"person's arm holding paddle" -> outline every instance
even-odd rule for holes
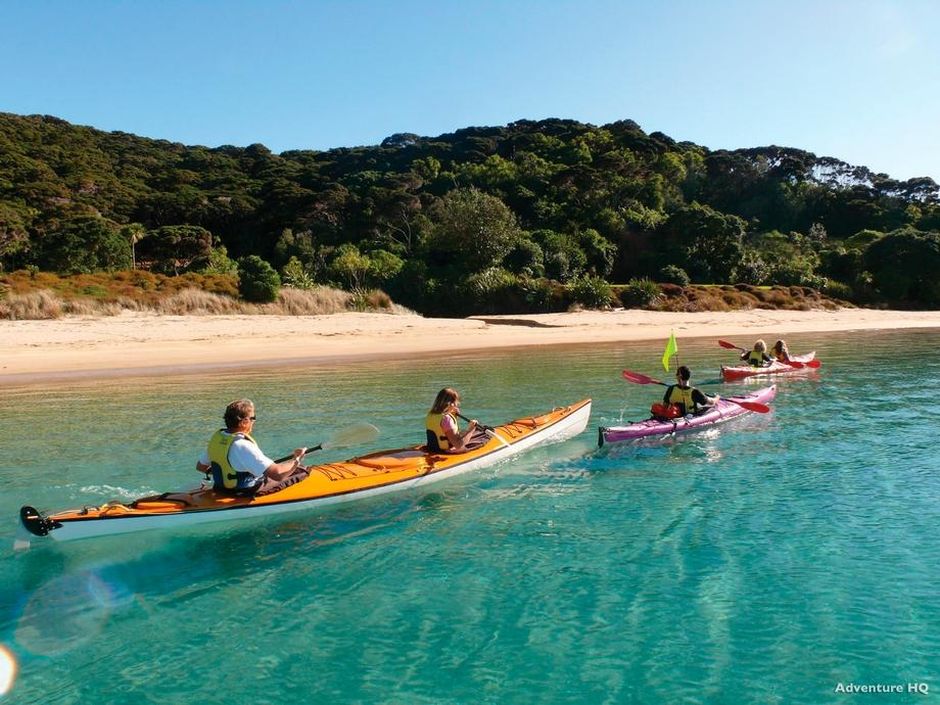
[[[441,425],[444,432],[447,436],[451,446],[448,452],[457,453],[467,451],[466,444],[468,440],[474,433],[478,425],[477,420],[470,420],[467,428],[462,434],[452,416],[448,415],[442,421]]]
[[[696,412],[703,411],[713,406],[720,399],[720,395],[716,394],[712,396],[707,395],[697,388],[692,388],[692,398],[696,408]]]

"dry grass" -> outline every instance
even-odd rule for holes
[[[166,315],[223,315],[246,314],[281,315],[326,315],[349,311],[378,311],[394,314],[414,313],[395,305],[385,293],[379,290],[352,293],[327,287],[302,290],[285,287],[280,292],[278,301],[268,304],[252,304],[237,299],[237,290],[231,278],[188,274],[177,277],[167,277],[140,271],[78,276],[66,278],[47,273],[22,271],[0,276],[0,320],[54,319],[66,316],[113,316],[125,311],[150,311]]]
[[[188,273],[175,277],[156,274],[140,270],[61,276],[47,272],[19,270],[11,273],[0,275],[0,284],[11,294],[27,294],[38,291],[46,290],[63,299],[93,299],[123,304],[127,301],[133,301],[143,306],[151,306],[176,293],[190,288],[238,298],[237,279],[229,275],[208,275]]]
[[[170,315],[219,315],[245,313],[246,305],[230,297],[193,288],[189,288],[175,293],[164,299],[157,301],[154,308],[158,313]]]
[[[285,287],[279,292],[279,300],[275,303],[260,306],[261,313],[270,313],[282,315],[320,315],[337,313],[349,310],[354,296],[348,292],[327,287],[317,287],[313,289],[304,290]]]
[[[37,291],[23,294],[9,293],[0,301],[0,317],[12,320],[23,320],[28,319],[39,320],[60,318],[63,314],[62,301],[50,291],[46,290]]]

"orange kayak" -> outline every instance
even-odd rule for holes
[[[69,540],[270,515],[322,507],[421,486],[491,465],[540,444],[563,441],[580,433],[586,428],[591,408],[591,399],[585,400],[538,415],[519,418],[489,430],[486,442],[476,449],[460,454],[428,453],[422,445],[382,451],[339,462],[312,466],[306,478],[277,492],[262,496],[238,497],[202,488],[141,498],[127,503],[116,501],[46,514],[26,505],[20,509],[21,528],[20,539],[48,535],[57,540]]]

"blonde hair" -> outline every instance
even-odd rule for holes
[[[452,388],[443,388],[437,395],[431,409],[431,413],[443,413],[449,405],[453,404],[459,400],[459,395],[457,391]]]
[[[754,345],[754,351],[761,352],[761,353],[766,352],[767,348],[765,341],[762,339],[758,339]]]

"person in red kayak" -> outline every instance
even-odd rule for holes
[[[755,367],[762,367],[772,364],[772,359],[767,353],[767,347],[764,339],[759,339],[755,342],[752,350],[742,353],[740,359]]]
[[[459,414],[460,397],[457,391],[451,388],[444,388],[438,394],[431,408],[426,416],[426,433],[428,450],[432,452],[460,453],[472,449],[468,445],[468,441],[472,438],[478,426],[478,422],[474,420],[469,421],[467,431],[460,433],[457,421]]]
[[[677,384],[668,386],[664,394],[662,403],[667,411],[662,415],[669,419],[690,414],[696,415],[713,406],[719,399],[719,395],[708,396],[690,384],[691,372],[689,367],[682,365],[677,368],[676,375]]]
[[[267,494],[290,478],[302,479],[308,471],[300,464],[307,448],[296,448],[291,459],[277,463],[264,454],[251,434],[257,419],[253,402],[246,398],[229,403],[224,412],[225,428],[219,430],[211,437],[206,450],[196,463],[197,471],[212,475],[214,490],[237,495]]]
[[[785,341],[779,338],[771,349],[772,356],[779,362],[786,363],[792,362],[789,352],[788,347]]]

